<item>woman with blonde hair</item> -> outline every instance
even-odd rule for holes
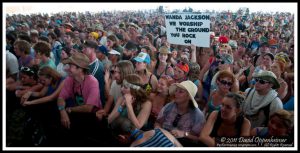
[[[150,99],[152,103],[152,107],[150,116],[149,117],[147,128],[152,129],[154,128],[154,124],[158,115],[160,111],[166,104],[172,100],[172,96],[169,93],[169,88],[174,82],[174,81],[170,76],[166,75],[162,75],[158,81],[157,90],[151,93],[150,94]]]
[[[288,85],[286,81],[281,77],[284,71],[285,64],[282,62],[278,60],[275,60],[273,64],[271,66],[271,71],[275,74],[280,85],[281,86],[277,89],[275,90],[277,91],[280,98],[282,101],[285,98],[288,92]]]
[[[116,104],[111,113],[109,114],[108,119],[108,124],[110,124],[110,126],[115,132],[113,133],[117,135],[117,138],[121,138],[123,140],[121,141],[128,140],[123,134],[124,134],[130,130],[131,129],[126,129],[126,128],[122,130],[119,129],[118,122],[122,121],[124,125],[122,125],[123,128],[127,126],[126,124],[133,124],[135,128],[140,129],[145,126],[148,120],[151,110],[152,105],[145,91],[142,87],[142,81],[140,77],[138,75],[134,74],[129,74],[124,78],[121,90],[123,96],[118,99]],[[123,122],[123,121],[128,119],[129,123]]]

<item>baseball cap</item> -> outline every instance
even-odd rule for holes
[[[97,52],[101,52],[107,56],[108,56],[108,48],[107,50],[106,46],[102,45],[100,47],[99,45],[96,51]]]
[[[107,53],[114,55],[119,55],[120,56],[121,55],[118,51],[114,50],[112,50]]]
[[[137,57],[134,58],[135,61],[140,62],[144,62],[148,64],[150,64],[150,57],[147,53],[141,52],[140,52]]]

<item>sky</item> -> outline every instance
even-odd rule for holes
[[[297,12],[297,3],[109,3],[104,3],[3,3],[4,13],[12,14],[13,13],[20,13],[24,14],[33,13],[54,13],[64,11],[76,11],[83,12],[87,11],[96,12],[103,10],[107,11],[120,10],[134,10],[153,9],[157,9],[160,5],[163,6],[165,10],[169,10],[189,8],[190,7],[195,10],[214,10],[218,11],[227,10],[235,11],[242,7],[249,7],[250,13],[259,11],[266,12],[290,12],[296,14]]]

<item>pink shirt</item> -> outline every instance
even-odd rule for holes
[[[69,98],[75,99],[75,93],[77,93],[82,96],[84,100],[84,104],[88,104],[93,105],[99,108],[102,108],[99,91],[100,90],[99,87],[98,81],[94,76],[90,75],[86,75],[84,81],[80,84],[73,79],[73,78],[68,76],[65,80],[64,82],[64,86],[61,91],[59,97],[59,98],[63,98],[65,100]]]

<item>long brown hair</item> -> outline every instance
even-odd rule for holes
[[[52,78],[52,85],[56,85],[58,81],[59,82],[60,81],[62,77],[60,73],[59,73],[55,70],[48,66],[45,66],[41,68],[38,72],[38,76],[45,76],[47,78]]]
[[[125,77],[126,76],[130,74],[133,74],[134,72],[134,67],[132,63],[133,62],[131,62],[127,60],[123,60],[119,61],[116,65],[116,67],[118,67],[120,72],[121,78],[122,81]]]
[[[140,86],[140,89],[137,90],[137,89],[130,88],[130,93],[131,93],[133,97],[135,97],[136,101],[135,99],[136,103],[134,104],[141,104],[147,101],[148,99],[148,97],[146,92],[143,88],[142,90],[142,79],[136,74],[130,74],[126,76],[125,76],[124,80],[125,80],[129,83],[135,85]]]

